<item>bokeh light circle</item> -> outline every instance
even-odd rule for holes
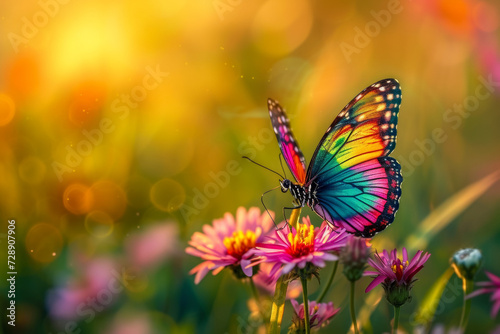
[[[0,93],[0,126],[4,126],[10,123],[13,119],[15,115],[15,104],[12,98],[6,94]]]
[[[29,184],[34,185],[39,184],[44,179],[46,172],[46,166],[41,159],[31,156],[22,160],[19,166],[18,170],[20,179]]]
[[[112,218],[106,213],[101,211],[92,211],[86,216],[84,225],[86,230],[92,235],[99,238],[104,238],[110,235],[114,228],[114,222]]]
[[[86,214],[91,209],[93,202],[93,195],[89,187],[83,184],[77,183],[73,183],[66,188],[63,194],[63,204],[66,209],[70,212],[76,215]]]
[[[178,210],[182,205],[185,201],[186,195],[184,188],[178,182],[171,179],[166,178],[159,181],[152,186],[150,192],[150,199],[154,206],[163,211],[168,212],[172,212]]]
[[[60,253],[63,246],[63,237],[59,230],[55,227],[46,223],[38,223],[29,229],[25,239],[25,246],[28,253],[35,261],[43,263],[51,263]]]
[[[117,221],[123,214],[125,210],[126,206],[126,196],[124,190],[114,182],[107,180],[99,181],[92,185],[91,190],[93,198],[92,211],[101,211],[106,213],[114,220],[112,221]]]

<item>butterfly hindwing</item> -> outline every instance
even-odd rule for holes
[[[289,120],[284,111],[277,101],[268,98],[268,108],[274,132],[275,132],[280,148],[284,158],[296,181],[301,185],[305,183],[306,176],[305,159],[294,137],[290,127]]]
[[[319,216],[337,226],[344,227],[349,232],[364,237],[370,237],[380,231],[393,222],[395,214],[399,207],[399,199],[401,195],[401,187],[402,177],[400,171],[400,165],[391,157],[379,157],[356,165],[344,170],[340,173],[336,173],[331,170],[326,172],[319,180],[316,195],[318,202],[313,209]]]
[[[317,185],[316,195],[318,202],[313,209],[320,216],[337,226],[345,227],[349,232],[365,237],[369,237],[382,230],[394,220],[394,215],[399,206],[400,186],[402,179],[399,165],[396,160],[387,156],[395,148],[399,107],[401,103],[401,90],[398,82],[393,79],[384,79],[370,86],[357,95],[340,113],[324,135],[313,156],[307,172],[306,185],[314,181]]]

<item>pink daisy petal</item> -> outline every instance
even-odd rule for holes
[[[203,233],[199,232],[195,232],[188,243],[190,246],[185,249],[186,253],[198,257],[206,261],[191,270],[191,275],[196,273],[195,282],[197,285],[206,275],[208,271],[213,270],[213,275],[217,274],[226,267],[231,266],[232,269],[234,265],[241,267],[241,269],[247,276],[251,276],[253,270],[249,266],[251,261],[255,256],[255,244],[262,242],[271,228],[272,222],[269,218],[267,211],[261,214],[259,208],[251,208],[247,211],[244,207],[237,208],[236,219],[231,213],[226,213],[222,219],[215,219],[211,225],[204,225],[202,228]]]

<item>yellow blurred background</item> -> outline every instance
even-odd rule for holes
[[[5,248],[8,219],[16,220],[17,312],[17,333],[66,333],[68,322],[84,333],[201,333],[244,332],[249,312],[246,306],[248,291],[224,272],[195,286],[187,271],[200,261],[183,253],[190,235],[226,212],[235,213],[237,206],[260,206],[260,194],[278,184],[274,175],[241,159],[244,154],[275,170],[280,170],[277,147],[266,109],[266,98],[277,98],[286,109],[306,159],[310,158],[329,123],[358,92],[379,79],[394,77],[400,81],[403,93],[397,146],[393,155],[402,165],[404,179],[402,201],[395,223],[373,241],[398,247],[434,209],[465,187],[499,169],[500,115],[500,4],[495,0],[353,1],[216,0],[190,1],[163,0],[125,1],[35,0],[0,3],[0,247]],[[407,319],[432,282],[446,269],[450,255],[460,247],[473,246],[484,250],[484,268],[500,274],[496,256],[499,251],[500,189],[495,185],[430,241],[427,250],[434,254],[406,315]],[[119,293],[112,293],[106,306],[92,307],[86,298],[102,291],[111,277],[121,277],[124,287]],[[488,316],[489,303],[486,297],[478,300],[470,322],[484,329],[494,328]],[[460,315],[460,297],[436,321],[451,323]],[[271,194],[267,205],[276,212],[292,200],[288,195]],[[329,328],[348,331],[348,313],[346,307]],[[339,289],[331,294],[336,305],[347,307],[345,293]],[[390,310],[381,304],[378,317],[390,319]],[[372,318],[374,332],[384,329],[385,322]],[[1,320],[5,332],[12,330]],[[1,250],[3,264],[7,253]]]

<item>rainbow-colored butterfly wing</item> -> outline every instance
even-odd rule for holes
[[[305,159],[294,137],[287,117],[284,111],[277,101],[268,98],[268,108],[274,132],[275,132],[278,142],[284,158],[295,179],[299,184],[304,185],[306,178],[306,170]]]
[[[314,154],[307,172],[306,185],[314,181],[317,185],[316,196],[319,202],[312,208],[316,213],[336,226],[345,227],[347,231],[363,237],[370,237],[382,230],[392,222],[399,205],[402,178],[400,166],[396,160],[388,156],[395,147],[399,107],[401,103],[401,89],[396,79],[384,79],[370,86],[357,95],[340,113],[324,135]]]

